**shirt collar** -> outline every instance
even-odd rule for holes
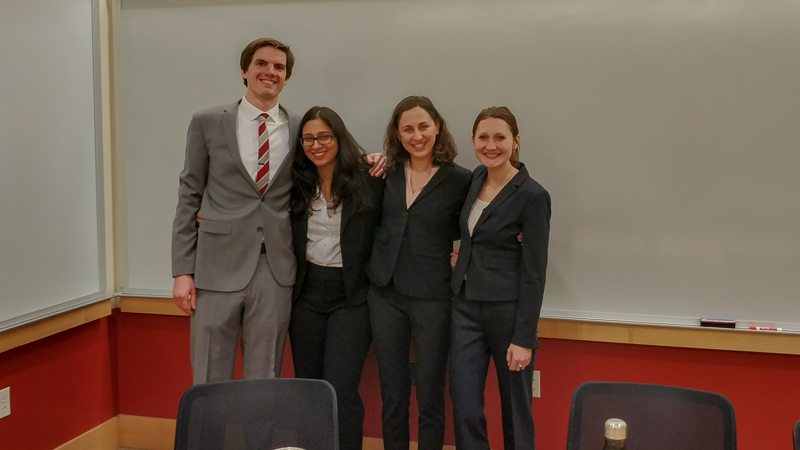
[[[263,112],[248,101],[247,101],[246,97],[243,97],[239,107],[244,113],[246,118],[251,121],[256,120],[259,115]],[[272,120],[274,122],[279,122],[281,113],[280,106],[278,103],[273,108],[265,112],[270,116],[268,120]]]

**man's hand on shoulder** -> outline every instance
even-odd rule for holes
[[[196,309],[196,291],[193,280],[193,276],[189,274],[179,275],[174,278],[173,289],[173,300],[176,305],[179,308],[189,316],[193,316],[193,310]]]
[[[369,170],[370,175],[374,177],[379,177],[385,174],[386,165],[387,157],[381,153],[373,153],[366,156],[366,162],[372,166]]]

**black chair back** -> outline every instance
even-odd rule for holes
[[[567,445],[567,450],[596,450],[604,447],[604,423],[609,418],[623,419],[628,425],[626,444],[626,450],[736,450],[736,431],[734,410],[730,401],[720,394],[677,387],[632,383],[587,382],[578,387],[574,393],[571,407]]]
[[[176,429],[175,450],[270,450],[282,447],[298,447],[308,450],[338,450],[336,396],[333,387],[323,380],[295,379],[265,379],[232,381],[192,386],[183,395],[180,402]]]
[[[799,421],[795,424],[794,429],[793,438],[794,446],[794,450],[800,450],[800,421]]]

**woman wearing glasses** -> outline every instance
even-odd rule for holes
[[[456,447],[460,450],[489,450],[483,396],[490,357],[494,360],[500,391],[504,444],[504,449],[535,449],[534,426],[531,412],[532,382],[534,355],[537,344],[537,328],[543,297],[549,237],[550,199],[548,192],[529,176],[525,166],[519,162],[519,133],[515,116],[505,107],[492,107],[482,111],[474,122],[472,139],[480,165],[473,171],[472,184],[460,217],[461,246],[453,272],[452,287],[455,296],[452,315],[453,337],[450,371],[450,389],[454,408]]]
[[[415,366],[413,372],[419,409],[419,450],[442,450],[445,423],[444,404],[445,370],[448,352],[452,292],[449,286],[451,275],[450,256],[454,240],[458,239],[458,217],[470,183],[470,172],[452,162],[458,152],[445,122],[427,97],[415,96],[403,99],[396,107],[386,130],[384,147],[388,165],[381,223],[376,235],[369,271],[372,284],[369,294],[369,306],[379,370],[383,407],[382,416],[384,448],[388,450],[409,450],[409,406],[411,370],[409,362],[410,347],[413,342]]]
[[[294,184],[291,196],[292,229],[294,250],[297,262],[297,273],[289,333],[296,377],[323,379],[331,383],[337,392],[340,450],[362,449],[364,409],[358,390],[360,380],[371,337],[367,297],[369,282],[365,272],[379,218],[383,189],[383,179],[370,176],[364,152],[348,131],[339,115],[329,108],[316,106],[306,113],[299,126],[299,144],[303,149],[295,152],[292,172]]]

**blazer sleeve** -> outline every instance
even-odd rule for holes
[[[184,168],[180,175],[177,207],[172,229],[172,276],[195,273],[196,247],[198,230],[196,216],[200,208],[208,177],[209,154],[203,133],[200,117],[196,113],[192,118],[188,129]]]
[[[523,213],[521,270],[519,296],[514,332],[512,339],[512,343],[518,346],[530,349],[535,348],[538,322],[542,306],[546,275],[551,208],[550,196],[546,190],[542,189],[533,194]]]

